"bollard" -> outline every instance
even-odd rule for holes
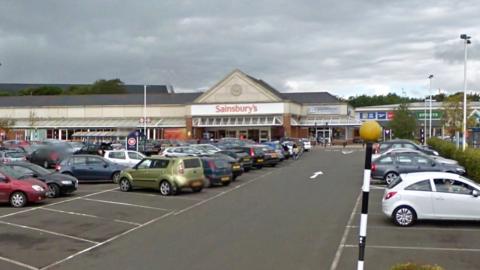
[[[364,265],[365,251],[367,235],[368,211],[369,192],[370,186],[371,168],[372,146],[372,142],[376,141],[380,138],[382,129],[379,124],[375,121],[368,121],[364,122],[360,128],[360,135],[366,143],[366,147],[365,162],[363,178],[362,195],[362,205],[360,222],[359,239],[359,255],[357,267],[357,270],[364,270]]]

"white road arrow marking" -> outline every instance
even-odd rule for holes
[[[353,150],[344,150],[343,149],[342,154],[350,154],[354,152]]]
[[[319,172],[315,172],[310,178],[310,179],[314,179],[319,175],[323,175],[323,172],[321,171],[317,171]]]

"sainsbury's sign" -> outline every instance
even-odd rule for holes
[[[270,114],[284,114],[284,103],[252,103],[250,104],[219,104],[197,105],[191,105],[191,113],[193,116],[204,115],[247,115]]]

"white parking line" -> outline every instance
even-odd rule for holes
[[[94,193],[89,194],[82,196],[60,201],[43,206],[33,207],[28,209],[22,210],[12,213],[0,216],[0,219],[7,217],[12,216],[19,214],[28,212],[47,207],[64,203],[81,199],[100,194],[118,189],[118,187],[115,188],[106,190],[105,190]]]
[[[412,250],[416,250],[437,251],[449,251],[470,252],[480,252],[480,249],[459,248],[447,248],[427,247],[423,247],[403,246],[391,246],[371,245],[367,245],[366,248],[383,249],[393,249]],[[346,248],[358,248],[358,245],[345,245]]]
[[[356,211],[360,203],[362,193],[360,193],[357,198],[355,205],[352,211],[341,239],[340,243],[338,247],[333,261],[331,265],[330,270],[336,270],[338,266],[338,264],[342,255],[349,232],[350,227],[353,221],[356,214]]]
[[[103,245],[115,240],[120,237],[146,226],[150,224],[165,218],[169,216],[174,213],[173,211],[165,214],[140,225],[124,232],[116,235],[104,241],[93,246],[80,251],[69,256],[44,267],[39,269],[40,270],[44,270],[49,269],[55,266],[71,259]]]
[[[32,270],[39,270],[39,268],[33,266],[17,261],[8,258],[2,257],[0,255],[0,260],[5,261],[18,266],[26,268]]]
[[[117,219],[109,219],[101,217],[94,215],[87,214],[75,212],[59,210],[58,209],[46,208],[41,208],[41,210],[46,210],[48,211],[61,213],[73,215],[88,217],[104,220],[117,222],[119,223],[123,223],[132,225],[137,226],[142,225],[139,223],[128,221]]]
[[[164,196],[158,194],[142,193],[141,193],[133,191],[132,192],[128,192],[129,195],[135,195],[142,196],[153,197],[169,199],[175,199],[186,200],[195,201],[199,201],[202,199],[184,197],[174,196],[169,196],[168,198]],[[111,191],[114,192],[120,192],[118,191]],[[124,193],[123,191],[122,193]]]
[[[174,211],[171,209],[160,208],[147,206],[134,204],[120,202],[103,200],[86,198],[82,198],[82,200],[84,200],[98,202],[110,204],[121,205],[135,207],[149,209],[164,211]]]
[[[10,226],[37,231],[45,233],[63,237],[72,239],[80,241],[87,242],[93,244],[98,244],[99,242],[94,241],[69,235],[64,234],[51,231],[33,227],[28,226],[24,225],[18,224],[2,221],[0,221],[0,224],[8,225]]]

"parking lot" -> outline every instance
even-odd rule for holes
[[[285,161],[276,168],[266,168],[249,172],[227,187],[210,188],[198,193],[185,192],[178,196],[163,197],[154,191],[138,190],[126,193],[120,192],[115,184],[82,184],[75,194],[19,209],[15,209],[5,205],[0,206],[0,240],[3,248],[0,254],[0,269],[118,269],[119,265],[124,269],[154,269],[162,266],[167,269],[355,269],[358,255],[358,237],[360,210],[360,191],[364,153],[362,149],[322,149],[305,154],[299,161]],[[403,262],[436,263],[448,269],[478,269],[480,246],[479,224],[474,222],[421,222],[410,228],[398,228],[380,212],[384,185],[373,183],[370,197],[366,265],[367,269],[389,269],[394,264]]]

